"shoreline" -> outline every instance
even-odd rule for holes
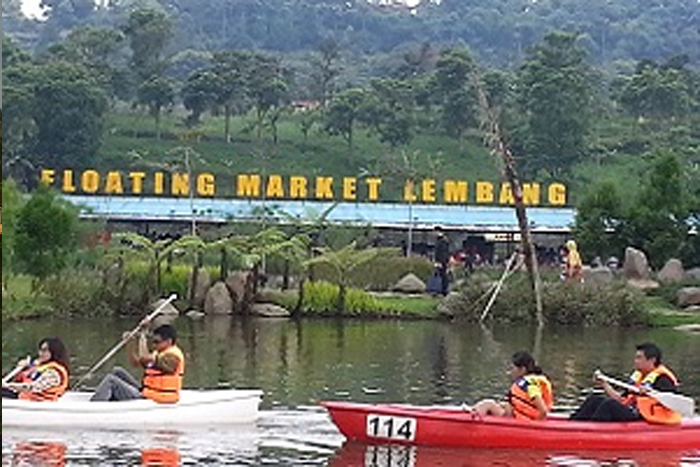
[[[464,321],[464,319],[451,317],[439,311],[439,306],[442,302],[442,297],[437,297],[426,294],[404,294],[389,292],[369,293],[381,305],[378,311],[349,312],[339,313],[335,311],[317,311],[303,310],[295,316],[289,316],[293,319],[316,318],[326,318],[360,320],[381,320],[385,319],[408,320],[427,320]],[[686,311],[672,307],[670,304],[662,303],[655,297],[646,297],[642,304],[642,312],[648,317],[647,328],[674,328],[690,332],[700,332],[700,313]],[[50,301],[45,297],[13,298],[3,293],[2,321],[15,321],[76,316],[60,311],[52,311]],[[290,298],[297,296],[293,291],[277,291],[277,298],[286,294],[287,300],[273,299],[269,303],[281,306],[288,305]],[[523,323],[510,321],[516,326]],[[508,319],[499,322],[508,323]],[[624,327],[636,327],[632,326],[617,325]],[[241,315],[253,317],[256,315]]]

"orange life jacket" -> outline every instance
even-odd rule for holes
[[[553,395],[551,383],[545,375],[537,375],[531,374],[520,378],[512,384],[508,394],[508,400],[513,409],[514,418],[535,420],[539,418],[539,412],[536,405],[529,395],[528,390],[529,385],[534,384],[539,386],[542,396],[543,401],[548,413],[553,405]]]
[[[648,422],[671,425],[681,424],[681,414],[674,411],[664,406],[655,399],[651,397],[643,395],[629,394],[623,402],[627,405],[636,405],[637,409],[642,417]],[[636,371],[631,375],[630,379],[633,385],[640,387],[644,386],[651,388],[658,377],[664,375],[668,376],[677,387],[678,381],[674,373],[664,365],[660,365],[644,376],[641,372]]]
[[[66,391],[68,387],[68,382],[69,378],[67,369],[61,364],[55,361],[51,361],[44,364],[39,365],[32,373],[25,378],[26,381],[33,381],[39,378],[41,374],[52,368],[59,373],[61,381],[59,385],[48,388],[40,392],[22,392],[19,394],[19,398],[24,400],[45,401],[54,401],[59,399]]]
[[[156,354],[156,360],[160,357],[166,354],[172,354],[177,357],[179,363],[173,374],[166,373],[155,367],[146,368],[143,382],[142,396],[160,403],[176,403],[179,399],[179,394],[182,384],[185,366],[185,360],[183,352],[176,346],[174,345],[161,352]]]

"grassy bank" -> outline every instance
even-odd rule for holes
[[[498,164],[483,145],[480,135],[475,133],[461,142],[438,133],[418,132],[409,145],[401,149],[392,149],[364,130],[354,134],[352,154],[342,138],[329,135],[314,127],[305,139],[300,129],[301,115],[289,115],[279,122],[277,143],[268,138],[260,143],[256,141],[250,118],[245,116],[233,117],[231,121],[232,140],[228,144],[224,139],[224,119],[219,117],[207,118],[197,130],[198,141],[186,141],[197,155],[193,161],[195,171],[211,171],[222,176],[239,172],[276,173],[287,175],[300,175],[353,176],[365,170],[385,175],[398,169],[391,161],[378,162],[389,154],[402,152],[417,155],[413,170],[424,171],[429,165],[431,176],[440,179],[460,174],[466,179],[499,180]],[[163,137],[156,140],[152,119],[140,113],[112,113],[107,116],[107,129],[98,160],[101,169],[138,167],[150,170],[173,165],[174,149],[182,146],[181,135],[188,133],[182,122],[182,116],[175,113],[164,116],[161,122]]]
[[[6,281],[7,289],[3,286],[2,297],[2,319],[7,320],[37,318],[39,317],[50,316],[58,313],[52,307],[50,298],[44,294],[32,291],[30,278],[26,276],[12,276],[8,278],[3,277],[3,283]]]

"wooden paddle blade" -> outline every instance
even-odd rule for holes
[[[675,393],[656,391],[648,394],[664,406],[669,409],[679,413],[684,417],[693,417],[695,414],[695,402],[692,398]]]

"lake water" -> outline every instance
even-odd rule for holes
[[[179,343],[189,357],[185,385],[194,388],[233,387],[262,388],[265,392],[260,421],[255,425],[223,430],[149,431],[62,431],[3,429],[2,465],[251,465],[420,466],[601,465],[700,466],[700,451],[687,453],[518,451],[405,448],[347,444],[317,403],[323,400],[433,404],[469,403],[483,397],[503,394],[508,384],[506,372],[510,355],[517,350],[536,350],[542,365],[553,381],[561,410],[579,403],[590,389],[591,374],[596,367],[621,378],[630,372],[635,343],[654,341],[663,348],[666,362],[681,376],[683,393],[700,400],[700,336],[665,330],[603,328],[548,328],[538,339],[534,330],[520,326],[485,328],[475,325],[435,322],[396,321],[274,320],[213,317],[199,322],[181,318],[175,323],[179,333]],[[27,321],[3,324],[3,373],[7,372],[18,358],[33,352],[41,336],[60,335],[71,349],[73,375],[80,376],[119,340],[122,332],[134,326],[138,319],[77,319]],[[87,382],[94,385],[113,364],[127,365],[123,351]]]

